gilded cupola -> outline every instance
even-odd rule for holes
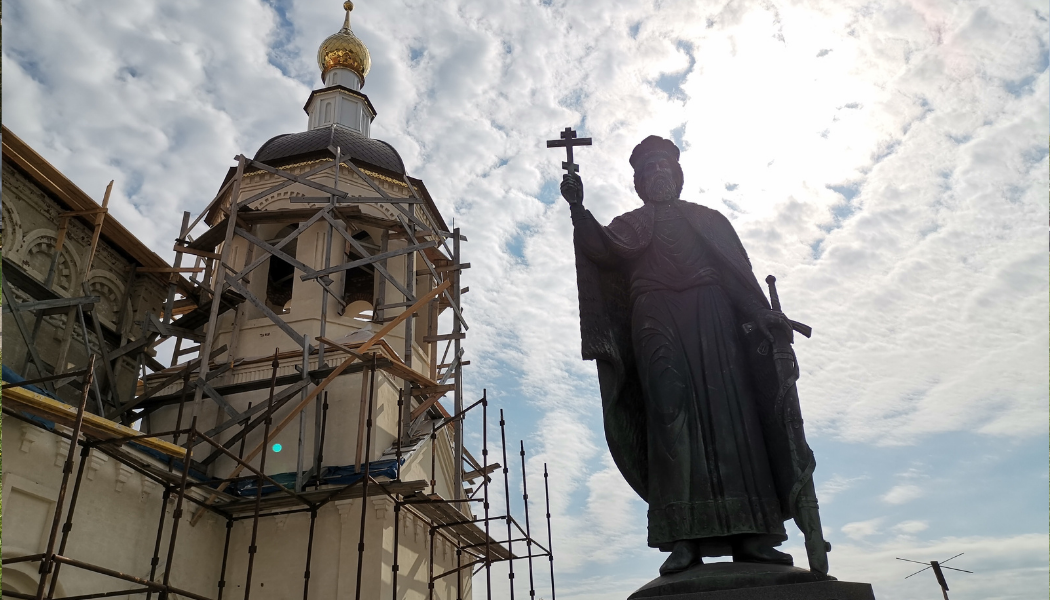
[[[353,9],[353,4],[350,0],[343,3],[346,14],[342,29],[329,37],[320,45],[317,58],[323,82],[329,83],[327,77],[330,71],[341,68],[349,70],[359,77],[361,87],[364,83],[364,80],[370,69],[371,63],[369,51],[362,41],[352,32],[350,25],[350,13]]]

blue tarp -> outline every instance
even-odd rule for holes
[[[13,383],[19,383],[24,381],[26,379],[5,364],[2,365],[2,377],[4,382]],[[58,398],[51,393],[34,385],[23,386],[29,390],[53,399],[62,400]]]
[[[320,485],[348,485],[361,480],[364,475],[364,471],[358,472],[356,465],[323,467]],[[397,475],[397,459],[387,459],[370,463],[368,467],[369,474],[373,477],[385,477],[393,480]],[[227,488],[226,492],[245,497],[255,497],[257,488],[257,481],[253,479],[240,482]],[[270,475],[273,480],[288,489],[293,489],[296,477],[295,472]],[[268,482],[264,482],[261,493],[265,496],[279,491],[277,487]]]
[[[11,383],[18,383],[26,379],[11,369],[6,364],[2,364],[2,377],[4,382]],[[53,431],[55,426],[54,422],[20,410],[20,414],[25,418],[41,425],[49,431]],[[28,385],[23,388],[61,402],[65,402],[45,390],[33,385]]]

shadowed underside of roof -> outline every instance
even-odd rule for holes
[[[298,133],[280,135],[272,138],[262,145],[256,154],[254,160],[274,165],[318,154],[329,155],[329,146],[341,148],[344,157],[348,155],[359,161],[367,163],[395,175],[405,175],[405,169],[402,159],[394,148],[386,142],[369,138],[357,132],[341,127],[336,126]]]

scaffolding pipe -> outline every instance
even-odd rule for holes
[[[359,540],[355,600],[360,600],[361,594],[363,571],[363,562],[365,546],[365,533],[368,486],[370,477],[370,461],[372,424],[375,393],[375,380],[376,356],[373,352],[369,380],[369,392],[368,409],[366,425],[366,447],[364,459],[365,469],[363,478],[362,503]]]
[[[192,449],[196,432],[197,419],[195,415],[191,421],[191,429],[188,435],[187,445],[187,452],[183,460],[183,466],[173,518],[172,532],[170,537],[163,582],[164,589],[160,595],[161,600],[168,600],[168,592],[177,536],[182,515],[182,507],[187,487],[187,482],[191,463]]]
[[[489,511],[490,507],[488,489],[489,477],[487,476],[488,464],[487,427],[487,410],[488,406],[487,395],[487,389],[484,389],[482,398],[483,418],[483,446],[482,450],[483,460],[483,474],[484,501],[483,505],[484,509],[485,534],[486,538],[485,548],[486,596],[487,600],[491,600],[492,596],[491,581],[491,541],[489,519],[490,521]],[[457,467],[462,469],[462,463]]]
[[[156,575],[156,570],[160,560],[159,555],[162,539],[167,507],[171,494],[170,487],[166,486],[162,495],[162,502],[160,514],[158,521],[157,533],[155,541],[154,553],[151,559],[151,565],[149,581],[154,582]],[[147,600],[151,600],[152,594],[152,588],[147,593]],[[171,464],[169,461],[169,469]]]
[[[65,523],[62,530],[62,538],[59,547],[58,554],[64,555],[70,533],[73,526],[73,516],[79,495],[84,473],[91,447],[85,443],[81,450],[80,459],[79,463]],[[54,574],[52,575],[47,596],[48,600],[53,600],[60,572],[61,563],[55,565],[54,570]]]
[[[234,521],[232,517],[228,517],[226,523],[226,530],[222,562],[221,566],[220,577],[217,586],[217,600],[222,600],[224,590],[226,583],[225,579],[227,567],[229,550],[232,530],[234,525]]]
[[[314,538],[315,526],[317,515],[317,508],[312,508],[310,514],[310,524],[308,538],[308,544],[306,556],[306,568],[304,574],[303,600],[308,600],[309,594],[309,586],[311,574],[311,569],[312,553]]]
[[[264,435],[256,493],[251,540],[248,550],[249,556],[247,569],[244,600],[249,600],[250,596],[255,554],[257,550],[256,542],[257,542],[258,525],[261,502],[267,452],[266,448],[269,444],[270,426],[272,422],[272,407],[279,363],[279,349],[275,348],[274,356],[271,365],[272,369],[271,380],[268,402],[266,419],[264,423]]]
[[[399,561],[399,543],[400,521],[401,502],[395,498],[394,515],[394,533],[392,575],[392,600],[397,600]],[[395,481],[401,481],[401,465],[403,426],[406,390],[401,390],[398,396],[398,416],[397,435],[395,441]]]
[[[544,485],[545,491],[546,513],[548,540],[548,555],[550,570],[551,600],[556,600],[555,590],[554,567],[554,562],[552,542],[551,519],[550,503],[549,498],[548,473],[547,464],[544,462]]]
[[[55,545],[69,478],[72,471],[73,460],[83,423],[87,400],[93,379],[96,356],[92,354],[89,360],[87,373],[85,379],[74,425],[71,435],[71,441],[63,467],[62,481],[55,504],[55,511],[48,540],[46,551],[39,569],[40,576],[36,593],[36,600],[43,600],[46,578],[51,569],[54,558]]]
[[[530,523],[529,501],[527,489],[526,464],[526,454],[523,439],[520,442],[520,452],[522,468],[523,500],[525,515],[526,530],[525,533],[528,559],[529,577],[529,592],[530,598],[535,598],[534,570],[533,565],[531,528]]]
[[[508,580],[510,600],[514,600],[514,580],[515,576],[514,572],[512,542],[513,541],[509,486],[509,469],[507,457],[504,410],[500,408],[500,419],[501,441],[503,460],[503,471],[505,487],[506,517],[507,529],[507,549],[510,556],[508,560],[509,569],[508,576]]]
[[[454,311],[453,320],[453,330],[455,350],[455,356],[459,357],[455,362],[454,412],[457,416],[463,413],[463,386],[461,348],[462,321],[458,312]],[[463,456],[464,442],[463,421],[461,418],[454,426],[454,468],[453,499],[463,499]],[[456,269],[449,275],[453,278],[452,299],[458,311],[461,303],[461,269]],[[453,232],[453,265],[458,267],[461,263],[460,246],[460,231],[457,227]]]

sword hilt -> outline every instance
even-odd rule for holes
[[[768,286],[772,310],[779,312],[782,312],[780,300],[775,286],[776,278],[770,274],[765,280]]]

